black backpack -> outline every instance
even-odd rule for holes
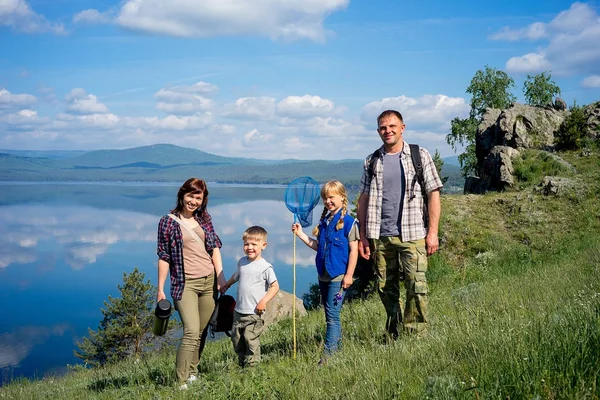
[[[234,309],[236,305],[235,299],[229,295],[222,295],[217,299],[215,308],[208,323],[211,335],[214,339],[216,332],[224,332],[227,336],[231,336],[231,333],[233,321]]]
[[[424,205],[423,217],[426,224],[428,220],[427,205],[428,197],[425,189],[425,185],[423,167],[421,159],[419,146],[415,144],[409,144],[410,148],[412,162],[416,172],[415,177],[412,183],[413,187],[416,181],[418,181],[421,189]],[[382,157],[378,148],[370,156],[370,160],[368,170],[369,183],[371,181],[375,173],[375,164],[378,158]]]

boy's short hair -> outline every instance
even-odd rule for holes
[[[259,226],[252,226],[248,228],[247,228],[243,234],[242,236],[242,240],[245,241],[251,239],[258,240],[267,241],[267,232],[263,227]]]

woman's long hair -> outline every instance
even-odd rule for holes
[[[203,194],[203,200],[201,206],[194,213],[199,215],[201,219],[205,218],[207,214],[206,210],[208,199],[209,194],[206,183],[204,180],[196,178],[190,178],[182,185],[178,191],[177,196],[177,203],[175,208],[170,213],[181,213],[184,206],[183,199],[186,194]]]

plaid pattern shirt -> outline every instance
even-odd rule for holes
[[[160,220],[158,226],[157,253],[159,259],[163,260],[169,264],[170,278],[170,292],[174,300],[181,300],[185,282],[185,275],[183,261],[183,239],[180,225],[174,220],[165,214]],[[222,242],[215,232],[210,215],[206,211],[203,218],[196,214],[195,218],[204,231],[205,235],[205,246],[207,251],[211,256],[213,248],[222,248]],[[179,213],[174,215],[180,217]]]
[[[416,176],[416,171],[413,165],[411,157],[410,147],[406,142],[400,155],[400,160],[405,178],[403,201],[400,208],[401,222],[400,237],[402,241],[412,241],[421,239],[426,236],[428,227],[424,224],[424,201],[420,185]],[[368,171],[372,154],[365,159],[363,173],[360,185],[360,194],[368,194],[369,198],[366,216],[366,237],[370,239],[379,239],[380,235],[383,193],[383,160],[384,148],[382,145],[378,150],[382,156],[378,158],[374,166],[374,173],[371,180]],[[424,176],[425,188],[427,194],[437,189],[441,189],[443,185],[440,179],[431,155],[427,150],[420,147],[420,153]]]

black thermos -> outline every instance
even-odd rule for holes
[[[157,304],[155,311],[155,317],[154,322],[153,333],[158,336],[162,336],[166,333],[171,313],[171,305],[170,301],[166,299],[161,299]]]

